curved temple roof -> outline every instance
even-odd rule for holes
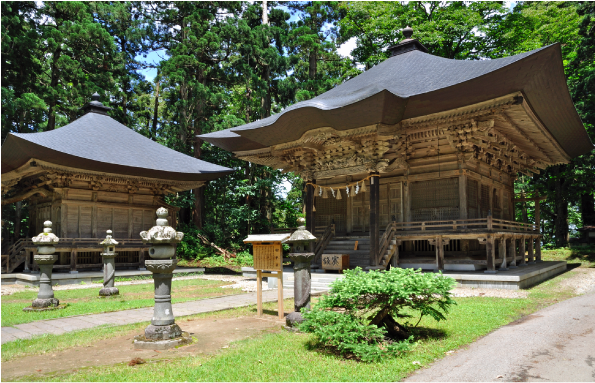
[[[56,130],[39,133],[19,134],[9,133],[2,146],[1,163],[2,174],[15,170],[33,158],[64,166],[101,172],[180,181],[201,181],[212,180],[232,172],[233,170],[194,158],[166,147],[143,136],[99,111],[92,111],[71,123]]]
[[[392,125],[404,120],[463,107],[521,91],[537,116],[571,158],[592,151],[593,146],[575,109],[569,94],[564,74],[559,43],[539,49],[502,59],[473,61],[447,59],[431,55],[418,50],[412,50],[392,57],[354,78],[313,99],[294,104],[278,114],[261,120],[234,128],[198,136],[206,141],[229,151],[243,151],[263,148],[282,143],[297,140],[308,130],[324,127],[331,127],[337,130],[346,130],[381,123]]]

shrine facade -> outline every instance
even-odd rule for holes
[[[277,115],[235,128],[199,136],[204,140],[234,153],[239,159],[300,174],[306,183],[306,217],[308,229],[320,237],[316,250],[318,263],[327,245],[334,240],[361,239],[369,249],[358,252],[356,243],[349,265],[385,269],[388,265],[437,269],[485,270],[490,272],[540,260],[540,232],[539,219],[532,223],[514,222],[514,182],[518,174],[533,175],[551,165],[568,163],[571,158],[589,152],[593,146],[572,103],[565,80],[559,43],[520,55],[494,60],[472,61],[450,60],[430,55],[420,42],[411,38],[412,30],[405,29],[406,40],[390,48],[393,56],[364,73],[313,99],[295,104]]]
[[[52,220],[54,233],[61,239],[57,247],[58,260],[53,269],[75,272],[81,269],[98,269],[103,266],[100,255],[102,248],[99,244],[109,230],[113,230],[113,238],[119,242],[116,267],[144,267],[145,254],[149,246],[142,243],[139,233],[153,227],[156,218],[155,211],[160,207],[167,207],[169,224],[175,227],[178,208],[169,205],[163,200],[166,194],[199,188],[207,181],[229,173],[230,169],[205,162],[172,150],[135,132],[107,115],[108,108],[99,103],[99,95],[95,94],[92,101],[84,107],[85,115],[67,125],[53,131],[25,134],[9,134],[2,146],[2,192],[6,197],[1,204],[13,203],[25,199],[29,200],[29,236],[20,239],[3,252],[3,269],[9,272],[24,262],[26,271],[33,267],[32,258],[36,248],[29,238],[42,231],[44,221]]]

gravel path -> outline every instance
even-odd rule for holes
[[[448,352],[445,358],[414,374],[404,381],[419,382],[532,381],[595,381],[595,333],[592,328],[595,321],[595,288],[588,293],[553,305],[500,328],[468,346],[466,349]]]

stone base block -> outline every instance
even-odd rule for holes
[[[176,324],[168,325],[154,325],[150,324],[145,330],[145,337],[147,340],[151,340],[155,341],[160,340],[167,340],[177,338],[182,335],[182,331],[180,327]]]
[[[33,312],[50,311],[53,310],[63,309],[67,307],[69,305],[65,304],[63,304],[58,306],[38,307],[31,307],[33,306],[25,307],[23,310],[23,311],[28,312],[32,311]]]
[[[288,327],[296,327],[296,326],[304,321],[304,319],[301,313],[299,312],[291,312],[293,313],[289,313],[286,317],[286,323]]]
[[[189,333],[185,332],[181,332],[180,336],[176,338],[172,339],[162,340],[154,340],[148,339],[143,335],[139,335],[135,337],[133,343],[135,348],[139,349],[162,350],[173,348],[184,345],[192,343],[192,338]]]
[[[118,288],[114,287],[103,287],[99,292],[99,296],[103,297],[108,296],[119,295],[119,291]]]
[[[32,303],[32,307],[36,308],[40,308],[53,307],[59,306],[59,300],[55,298],[47,298],[43,299],[39,298],[36,298]]]

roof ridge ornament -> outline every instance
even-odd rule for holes
[[[96,91],[91,97],[92,101],[86,104],[86,105],[81,108],[84,112],[86,114],[91,112],[92,113],[96,113],[100,114],[107,115],[107,111],[111,110],[112,108],[105,106],[99,101],[100,99],[100,94]]]
[[[387,49],[391,52],[390,57],[391,57],[405,53],[415,50],[418,50],[428,54],[427,48],[416,39],[411,38],[413,34],[413,30],[409,25],[405,28],[401,30],[405,38],[398,44],[391,46]]]

